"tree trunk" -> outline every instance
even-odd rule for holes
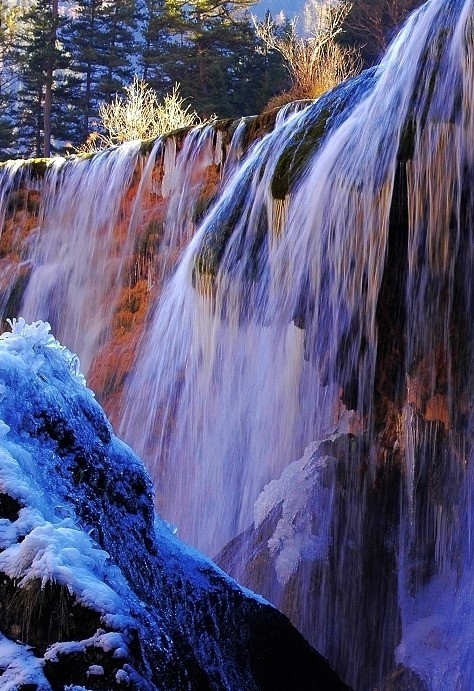
[[[51,60],[47,70],[45,86],[44,107],[44,157],[50,157],[51,153],[51,122],[52,100],[52,88],[54,64],[54,58]],[[54,50],[56,38],[56,23],[58,15],[58,0],[52,0],[51,10],[52,12],[52,28],[50,36],[50,41],[52,49]]]
[[[43,96],[41,86],[37,94],[36,104],[35,129],[35,154],[38,158],[41,154],[42,134],[41,130],[42,118],[42,104]]]

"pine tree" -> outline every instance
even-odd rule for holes
[[[22,134],[22,143],[27,153],[33,153],[37,156],[50,154],[51,137],[59,135],[52,126],[52,105],[56,88],[55,79],[56,71],[68,67],[68,61],[59,41],[59,33],[65,22],[59,17],[57,0],[36,0],[23,17],[25,30],[17,48],[16,57],[19,70],[20,86],[18,91],[19,109],[19,123]]]
[[[15,141],[14,130],[15,120],[14,115],[16,95],[16,90],[18,86],[18,74],[14,58],[15,52],[15,43],[17,35],[20,30],[22,15],[24,11],[21,6],[0,1],[0,159],[7,159],[14,153]]]
[[[133,60],[138,51],[138,37],[137,33],[139,14],[136,0],[121,0],[117,2],[104,2],[102,6],[103,38],[99,48],[99,53],[103,70],[103,74],[99,84],[100,97],[106,102],[110,102],[113,96],[119,92],[125,84],[130,83],[134,73]]]
[[[101,48],[104,42],[104,30],[102,14],[103,0],[77,0],[74,15],[65,34],[65,41],[72,56],[71,67],[75,77],[75,82],[72,88],[73,97],[72,101],[76,104],[79,112],[74,131],[70,133],[72,140],[76,143],[81,143],[86,139],[94,119],[98,117],[99,85],[103,71]]]
[[[243,29],[247,39],[234,46],[235,56],[233,60],[232,77],[233,90],[232,95],[232,114],[236,116],[242,115],[259,114],[273,97],[290,88],[290,79],[281,55],[275,51],[267,51],[255,34],[254,26],[249,24]]]
[[[71,139],[77,145],[84,143],[90,131],[96,128],[99,121],[99,107],[102,102],[110,102],[115,94],[120,93],[123,87],[131,82],[134,71],[133,64],[134,56],[137,52],[137,27],[138,13],[136,0],[124,0],[120,2],[112,2],[108,0],[77,0],[75,13],[65,37],[68,48],[73,56],[72,69],[75,75],[75,83],[72,87],[74,94],[73,101],[80,113],[75,127],[71,133]]]
[[[164,67],[167,61],[166,57],[173,51],[169,26],[170,22],[166,0],[144,0],[141,27],[142,43],[139,58],[139,64],[141,68],[141,75],[144,81],[153,85],[154,90],[163,96],[171,85],[169,76],[167,75]]]
[[[147,21],[144,33],[145,40],[141,63],[148,82],[162,97],[174,83],[180,83],[180,90],[202,117],[208,117],[214,113],[221,117],[231,117],[258,112],[273,94],[283,87],[285,76],[278,68],[282,61],[274,56],[270,59],[257,50],[258,42],[246,8],[250,3],[246,0],[235,2],[223,2],[219,0],[200,0],[190,3],[175,2],[162,0],[150,0],[147,4]]]

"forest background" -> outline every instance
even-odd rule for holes
[[[285,38],[292,30],[294,16],[299,12],[298,32],[304,41],[314,41],[311,25],[311,4],[337,3],[337,0],[262,0],[258,3],[248,0],[198,0],[184,3],[179,0],[86,0],[0,0],[0,159],[73,153],[86,141],[91,132],[101,131],[100,106],[111,102],[138,76],[161,100],[179,83],[180,94],[200,117],[234,118],[261,113],[278,93],[287,92],[296,97],[309,95],[290,92],[294,87],[284,57],[266,44],[258,34],[252,14],[272,23],[277,36]],[[336,39],[344,45],[361,52],[361,65],[366,66],[377,61],[397,28],[422,0],[354,0]]]

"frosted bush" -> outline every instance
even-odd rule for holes
[[[59,343],[50,332],[51,328],[49,323],[41,320],[28,324],[23,317],[7,319],[12,331],[0,334],[0,340],[6,342],[9,351],[14,352],[22,357],[26,364],[36,373],[45,362],[45,356],[47,355],[53,367],[55,362],[61,367],[64,363],[67,369],[77,380],[86,386],[86,381],[80,370],[80,362],[78,356]],[[0,387],[0,396],[5,392]]]

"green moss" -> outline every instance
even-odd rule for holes
[[[51,163],[52,159],[50,158],[32,158],[28,159],[24,159],[22,168],[20,168],[20,171],[26,169],[30,172],[32,177],[39,179],[43,177],[49,164]],[[0,167],[7,165],[10,161],[0,162]]]
[[[228,217],[225,209],[217,222],[210,228],[204,237],[198,252],[195,258],[193,275],[195,284],[197,276],[207,284],[212,284],[216,278],[230,239],[234,232],[240,216],[240,208],[236,204]],[[268,218],[266,208],[263,204],[260,210],[255,228],[250,231],[252,235],[248,237],[246,231],[238,238],[239,242],[234,248],[235,255],[234,260],[238,261],[245,253],[245,276],[250,281],[258,280],[261,274],[260,266],[262,257],[262,252],[268,237]]]
[[[198,225],[202,220],[212,204],[214,198],[200,198],[196,203],[192,215],[192,220],[194,224]]]
[[[161,136],[163,143],[171,139],[176,139],[178,145],[184,140],[189,131],[194,128],[190,127],[179,128],[171,131],[162,135]]]
[[[277,116],[280,108],[276,108],[270,111],[265,112],[257,116],[254,116],[248,119],[248,125],[244,142],[244,148],[247,148],[256,139],[273,130],[275,126]]]
[[[31,579],[23,587],[19,587],[17,581],[2,573],[0,577],[0,613],[3,633],[13,639],[34,647],[36,654],[42,654],[52,643],[70,640],[83,640],[92,636],[101,624],[100,614],[78,603],[74,595],[70,594],[67,587],[52,581],[42,583],[40,579]]]
[[[89,160],[91,159],[99,153],[99,151],[93,151],[91,152],[81,152],[77,154],[72,155],[71,158],[76,158],[82,160]]]
[[[235,225],[233,217],[227,221],[220,224],[218,229],[212,228],[204,237],[194,263],[194,273],[201,276],[206,275],[213,279],[217,276],[218,270],[228,242],[233,233]]]
[[[137,241],[136,249],[136,253],[146,257],[150,253],[154,253],[159,241],[163,234],[163,224],[155,219],[150,221],[144,230],[140,235]]]
[[[33,158],[28,160],[26,164],[29,170],[31,177],[39,179],[43,178],[46,172],[48,165],[50,165],[52,160],[51,158]]]
[[[233,136],[240,122],[240,119],[230,118],[218,120],[214,124],[215,133],[219,132],[223,134],[223,141],[224,147],[229,146]]]
[[[298,130],[294,135],[290,143],[280,156],[279,158],[272,178],[271,187],[272,196],[276,199],[284,199],[293,184],[300,176],[306,166],[309,159],[318,147],[326,130],[326,126],[330,115],[330,109],[323,109],[318,116],[316,122],[312,124],[310,128]]]
[[[140,146],[139,153],[142,156],[146,156],[150,154],[158,138],[156,137],[157,138],[153,138],[147,139],[142,141]]]

